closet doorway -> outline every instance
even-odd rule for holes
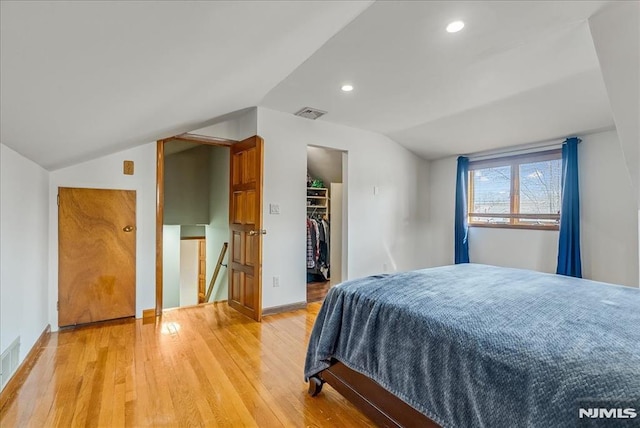
[[[307,232],[306,260],[307,282],[307,302],[322,301],[331,287],[346,279],[346,230],[347,222],[342,220],[347,218],[346,191],[346,180],[347,152],[323,147],[307,146],[306,220]]]
[[[168,309],[218,301],[227,300],[228,278],[226,266],[222,266],[214,283],[210,298],[206,299],[207,290],[211,284],[218,260],[225,243],[229,242],[229,184],[230,146],[222,144],[218,145],[174,138],[163,141],[163,160],[162,249],[162,309]],[[221,264],[227,265],[226,251]]]

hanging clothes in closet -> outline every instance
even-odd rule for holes
[[[306,222],[307,228],[307,247],[306,254],[308,281],[314,281],[318,279],[326,281],[330,276],[330,264],[329,260],[330,248],[330,227],[329,223],[326,219],[318,218],[307,218]]]

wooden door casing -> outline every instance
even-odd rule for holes
[[[249,233],[262,230],[263,141],[258,135],[235,144],[231,145],[230,168],[229,222],[230,232],[230,247],[228,301],[231,307],[257,321],[261,321],[262,305],[261,293],[262,241],[262,233]]]
[[[198,303],[204,303],[205,299],[206,275],[206,239],[199,239],[198,242]]]
[[[86,189],[60,187],[58,195],[58,311],[58,323],[60,327],[126,317],[135,316],[136,280],[136,192],[127,190]]]

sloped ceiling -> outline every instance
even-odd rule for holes
[[[609,105],[587,21],[590,16],[607,6],[607,2],[556,1],[518,2],[497,1],[447,2],[377,2],[336,35],[267,95],[261,104],[279,110],[293,112],[304,106],[312,106],[329,112],[320,119],[384,133],[426,159],[454,154],[468,153],[564,136],[614,126]],[[446,24],[459,18],[467,24],[459,33],[450,34],[445,31]],[[348,94],[339,90],[345,82],[356,88]]]
[[[563,137],[614,126],[607,95],[587,22],[588,18],[616,2],[577,1],[380,1],[375,3],[354,1],[86,2],[0,2],[0,44],[0,141],[47,168],[54,169],[108,153],[207,126],[213,118],[256,105],[292,113],[307,105],[330,112],[319,119],[383,133],[426,159]],[[449,34],[443,28],[455,18],[467,22],[461,33]],[[348,94],[339,90],[343,83],[352,83],[356,89]]]
[[[342,158],[343,152],[341,151],[325,148],[309,146],[307,148],[307,170],[312,179],[322,179],[324,182],[326,187],[328,187],[330,183],[342,183]]]
[[[0,141],[43,166],[51,169],[198,128],[209,119],[257,104],[269,91],[338,31],[369,6],[371,2],[287,2],[265,1],[115,2],[1,1],[0,6],[0,73],[1,102],[0,109]]]

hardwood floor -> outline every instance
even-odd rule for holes
[[[308,397],[303,376],[303,368],[307,341],[320,304],[309,304],[308,309],[265,317],[262,323],[256,323],[221,303],[168,311],[157,321],[145,325],[141,320],[119,321],[54,333],[15,399],[3,409],[0,415],[0,427],[100,426],[105,427],[140,426],[195,426],[324,427],[373,426],[369,420],[328,385],[317,398]]]
[[[319,302],[323,301],[330,288],[330,284],[329,280],[324,282],[313,282],[307,283],[307,302]]]

